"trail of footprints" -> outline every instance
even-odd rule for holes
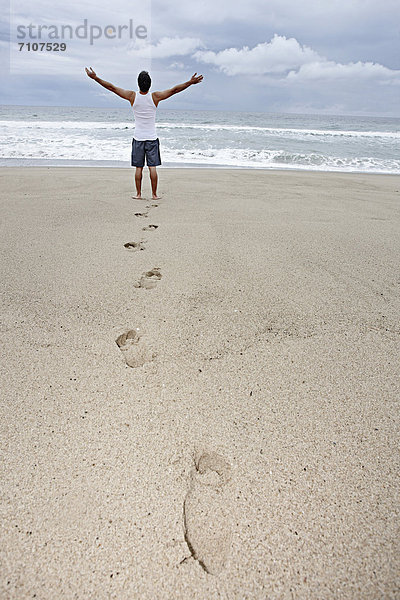
[[[126,363],[129,367],[134,368],[142,366],[147,362],[151,361],[155,356],[147,347],[145,343],[142,339],[142,334],[138,328],[129,330],[117,337],[116,344],[123,354]],[[137,288],[150,289],[154,289],[162,276],[159,267],[154,267],[152,270],[143,272],[138,282],[133,286]],[[124,244],[124,248],[131,252],[141,251],[145,250],[145,239],[138,242],[132,241]],[[141,229],[147,231],[153,231],[157,229],[159,225],[151,224]],[[134,214],[138,217],[148,217],[148,212]],[[158,206],[156,203],[151,206]]]
[[[192,558],[197,561],[204,571],[213,575],[218,575],[227,565],[231,543],[232,529],[231,517],[232,503],[232,471],[230,463],[217,452],[208,451],[202,453],[194,458],[194,467],[191,474],[190,485],[183,504],[183,521],[184,537],[191,555],[183,559],[181,564]],[[129,330],[117,337],[116,343],[123,354],[127,365],[132,368],[139,367],[152,360],[156,356],[147,347],[142,338],[142,333],[138,328]],[[159,267],[155,267],[151,270],[143,272],[135,287],[148,290],[155,288],[162,277]],[[129,251],[140,251],[145,250],[144,241],[135,242],[128,242],[123,245]],[[150,224],[142,228],[143,231],[155,231],[159,225]],[[135,217],[148,218],[148,211],[135,213]],[[155,202],[151,207],[158,207]]]

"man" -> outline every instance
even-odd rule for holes
[[[85,69],[88,76],[107,89],[124,99],[128,100],[133,108],[135,120],[135,128],[132,146],[131,165],[136,167],[135,175],[136,193],[135,199],[141,199],[142,174],[145,160],[149,170],[153,199],[158,199],[157,192],[158,177],[156,167],[161,164],[159,145],[159,140],[156,133],[155,120],[157,107],[160,101],[165,100],[189,87],[202,81],[203,76],[196,73],[186,82],[175,86],[167,90],[149,93],[152,81],[147,71],[142,71],[138,77],[139,92],[137,92],[120,88],[98,77],[91,67]]]

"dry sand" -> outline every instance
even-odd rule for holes
[[[399,265],[400,177],[288,172],[192,169],[160,171],[160,202],[132,200],[132,173],[129,169],[5,168],[0,170],[2,221],[2,354],[4,373],[1,409],[1,598],[77,599],[284,599],[399,598],[399,526],[398,467]]]

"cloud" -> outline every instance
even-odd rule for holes
[[[196,50],[205,47],[199,38],[183,37],[162,37],[157,44],[150,44],[143,42],[137,41],[133,47],[132,52],[139,56],[150,56],[154,59],[160,59],[179,56],[191,55]]]
[[[230,76],[241,75],[266,75],[281,76],[280,79],[289,81],[336,80],[340,79],[355,80],[379,79],[384,81],[395,82],[400,82],[400,71],[390,69],[380,64],[369,62],[360,62],[343,64],[328,60],[307,46],[301,44],[294,38],[288,38],[275,34],[270,42],[261,43],[250,49],[246,46],[240,49],[230,48],[217,52],[200,50],[194,53],[194,58],[199,62],[214,65],[221,71]]]
[[[206,25],[210,26],[224,24],[228,21],[240,23],[253,24],[264,17],[267,22],[272,22],[275,27],[287,23],[291,25],[299,21],[304,22],[316,20],[321,21],[329,28],[326,18],[335,15],[343,16],[343,20],[351,18],[354,13],[358,13],[358,21],[361,14],[370,12],[369,3],[364,0],[348,0],[344,4],[343,0],[332,0],[328,3],[323,3],[319,0],[304,0],[300,3],[296,0],[252,0],[244,2],[240,0],[231,0],[227,2],[217,2],[213,0],[203,0],[199,2],[182,2],[178,0],[170,0],[167,4],[162,0],[152,0],[153,14],[157,14],[162,10],[162,21],[167,21],[168,25],[185,22],[194,23],[198,26]]]
[[[287,80],[292,81],[333,80],[351,80],[360,82],[367,80],[381,80],[388,83],[400,83],[400,70],[392,70],[380,64],[369,62],[353,62],[345,64],[337,63],[333,61],[324,60],[303,65],[296,71],[290,71],[287,76]]]
[[[248,75],[281,73],[297,68],[302,65],[319,59],[319,55],[306,45],[302,47],[296,39],[292,38],[287,39],[286,37],[275,34],[273,38],[270,42],[260,43],[251,49],[246,46],[241,49],[231,48],[223,50],[219,52],[207,51],[197,51],[193,56],[200,62],[207,63],[216,65],[220,70],[228,75],[249,74]]]
[[[175,61],[169,65],[169,69],[183,70],[185,67],[184,63],[183,62]]]

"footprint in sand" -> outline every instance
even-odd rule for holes
[[[124,246],[127,250],[132,251],[136,251],[143,250],[145,249],[143,240],[139,242],[129,242],[124,244]]]
[[[127,365],[132,368],[142,366],[147,362],[151,361],[154,357],[141,339],[141,332],[138,329],[134,330],[129,330],[116,338],[116,343],[124,355],[125,360]]]
[[[158,227],[158,225],[150,224],[149,225],[142,228],[143,231],[147,231],[156,230]]]
[[[231,465],[221,456],[215,452],[204,452],[195,462],[190,488],[184,502],[184,521],[185,539],[192,555],[207,573],[217,575],[222,571],[228,561],[232,535],[231,516],[231,506],[232,488],[230,483],[231,477]]]
[[[160,272],[160,268],[156,267],[151,270],[143,273],[138,283],[133,285],[138,288],[151,289],[155,288],[158,282],[162,276]]]
[[[136,217],[143,217],[147,218],[148,217],[148,213],[146,212],[136,212],[138,213],[134,213]]]

